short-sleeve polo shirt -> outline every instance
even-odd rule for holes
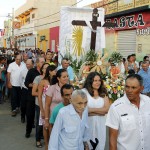
[[[118,150],[149,150],[150,136],[150,99],[149,97],[142,94],[140,94],[140,105],[139,110],[135,105],[130,102],[126,95],[114,102],[111,106],[108,113],[106,121],[106,125],[111,128],[118,130],[117,147]]]
[[[21,62],[20,67],[17,63],[16,65],[16,62],[12,62],[14,63],[9,64],[7,72],[11,73],[10,74],[10,81],[13,87],[14,86],[20,86],[20,75],[21,71],[25,68],[24,67]]]

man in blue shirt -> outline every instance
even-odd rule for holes
[[[74,74],[73,69],[70,65],[70,60],[67,58],[63,58],[61,62],[61,66],[58,67],[57,70],[62,69],[62,68],[67,70],[69,76],[69,80],[70,84],[72,84],[74,79]]]
[[[139,69],[141,70],[137,73],[143,78],[143,82],[144,90],[141,92],[144,94],[150,97],[150,70],[149,65],[147,61],[143,61],[145,62],[142,62],[142,69]]]
[[[89,148],[87,142],[89,139],[88,128],[88,111],[86,105],[87,107],[87,97],[85,93],[81,90],[75,90],[72,94],[70,102],[71,104],[61,109],[58,114],[51,133],[48,150],[89,150]]]
[[[65,106],[69,105],[70,103],[71,96],[74,88],[73,87],[73,86],[69,84],[66,84],[62,86],[61,89],[61,95],[63,99],[63,102],[59,103],[56,107],[55,106],[51,114],[50,120],[49,121],[50,125],[50,129],[52,127],[55,121],[58,114],[59,110]]]

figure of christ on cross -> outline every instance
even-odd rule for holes
[[[97,29],[97,27],[101,27],[101,22],[99,22],[97,21],[99,16],[98,11],[98,9],[96,8],[94,9],[93,10],[92,17],[92,21],[90,21],[92,27],[94,31],[98,30]],[[95,32],[91,31],[91,43],[90,48],[91,50],[95,50],[96,42],[96,32]],[[81,20],[73,20],[72,23],[72,25],[81,26],[87,26],[86,22]]]

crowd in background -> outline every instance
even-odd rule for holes
[[[58,64],[58,54],[53,52],[49,49],[45,52],[39,49],[34,50],[28,49],[24,51],[20,51],[16,49],[4,49],[0,49],[0,103],[2,103],[8,98],[10,99],[12,112],[11,114],[13,118],[21,112],[21,122],[26,124],[25,137],[28,138],[31,136],[33,127],[35,126],[36,132],[36,147],[40,148],[43,147],[41,140],[44,136],[45,149],[47,150],[49,144],[49,150],[58,150],[62,147],[65,148],[70,146],[69,142],[75,147],[75,142],[79,146],[78,150],[83,148],[86,150],[91,149],[104,150],[106,139],[106,126],[105,124],[106,120],[105,116],[109,109],[110,105],[106,89],[100,74],[96,72],[89,73],[86,79],[82,90],[78,90],[74,91],[73,83],[75,77],[73,69],[70,65],[71,61],[67,58],[63,58],[59,67]],[[150,61],[148,56],[145,56],[141,62],[137,62],[135,54],[127,56],[127,59],[123,59],[120,69],[122,73],[135,74],[139,74],[143,79],[144,89],[139,92],[150,97]],[[116,65],[109,58],[109,65],[110,71]],[[88,129],[90,135],[86,135]],[[88,116],[86,116],[87,110],[88,112]],[[75,115],[79,114],[79,118]],[[107,121],[108,127],[110,125]],[[60,113],[57,112],[61,109]],[[88,104],[88,110],[86,108]],[[110,118],[113,117],[109,115]],[[77,141],[82,142],[82,144]],[[111,122],[111,119],[108,120]]]

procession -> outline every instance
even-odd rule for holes
[[[65,2],[46,0],[25,0],[19,3],[17,8],[13,9],[12,15],[10,19],[4,21],[4,29],[0,29],[0,92],[0,149],[5,150],[33,149],[52,150],[150,150],[150,52],[149,48],[150,46],[149,17],[150,19],[149,9],[150,1],[141,3],[137,0],[101,0],[95,1],[81,0],[63,1]],[[11,144],[7,144],[6,139]]]

